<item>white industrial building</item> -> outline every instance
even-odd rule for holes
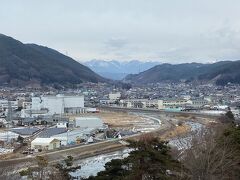
[[[129,99],[125,100],[120,100],[120,106],[130,108],[158,108],[158,100],[154,100],[142,99]]]
[[[4,132],[0,132],[0,141],[9,142],[14,141],[12,140],[17,140],[17,139],[19,136],[19,134],[9,131],[2,131]]]
[[[174,99],[170,99],[158,100],[158,109],[176,109],[180,108],[180,109],[184,107],[188,104],[190,104],[190,102],[188,100],[184,99],[172,98]]]
[[[77,114],[82,113],[85,111],[84,106],[84,96],[70,96],[59,95],[55,96],[48,96],[32,97],[32,101],[30,109],[23,109],[22,112],[21,116],[24,117],[36,117],[40,115],[50,115],[67,113],[68,114]]]
[[[68,122],[59,122],[56,124],[56,128],[68,128]]]
[[[97,129],[99,128],[103,128],[104,125],[102,120],[100,118],[96,117],[76,117],[75,120],[75,125],[76,127],[85,128],[93,128]]]
[[[200,108],[205,106],[206,105],[207,105],[211,103],[207,100],[198,98],[199,99],[192,99],[174,98],[168,99],[156,99],[152,100],[146,99],[130,99],[120,100],[120,105],[121,107],[134,108],[153,108],[163,110],[179,109],[180,110],[185,108],[186,107]]]
[[[121,93],[119,92],[115,92],[117,93],[110,93],[109,96],[110,101],[112,101],[119,100],[121,97]]]
[[[8,109],[9,107],[9,106],[13,109],[17,109],[18,107],[18,101],[12,101],[4,100],[0,100],[0,111],[4,111]]]
[[[149,108],[162,109],[166,109],[181,108],[190,103],[188,100],[184,99],[166,99],[162,100],[156,99],[152,100],[144,99],[129,99],[125,100],[120,100],[120,106],[130,108]]]
[[[31,149],[40,150],[40,149],[43,150],[51,150],[55,149],[60,148],[60,142],[61,144],[60,140],[59,140],[55,138],[38,138],[34,139],[31,143]]]
[[[210,104],[209,101],[208,101],[204,99],[196,98],[198,99],[192,99],[188,100],[188,101],[190,105],[188,105],[194,108],[200,108],[206,106],[204,105],[209,105]]]

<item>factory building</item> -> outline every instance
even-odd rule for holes
[[[46,96],[36,97],[32,97],[32,101],[30,109],[23,109],[21,113],[21,117],[36,117],[40,115],[45,115],[64,114],[62,113],[71,114],[76,114],[83,113],[85,112],[84,105],[84,96],[70,96],[58,95],[56,96]]]

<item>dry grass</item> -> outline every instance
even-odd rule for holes
[[[94,114],[88,113],[90,114],[84,114],[80,116],[82,116],[89,117],[94,116],[98,117],[102,119],[104,123],[108,124],[111,127],[133,127],[133,124],[137,122],[142,123],[140,122],[144,122],[144,119],[136,115],[131,115],[127,113],[115,112],[101,112],[99,113]]]
[[[23,157],[23,155],[21,154],[11,153],[7,153],[9,154],[4,154],[0,156],[1,161],[2,160],[16,158]]]
[[[180,136],[185,134],[191,131],[191,127],[188,125],[184,124],[181,126],[176,126],[173,130],[169,131],[168,131],[161,136],[161,139],[166,140]]]

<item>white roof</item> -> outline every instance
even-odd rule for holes
[[[19,134],[9,131],[4,131],[6,132],[0,132],[0,140],[7,141],[5,140],[17,139],[19,135]]]
[[[49,144],[54,140],[60,141],[58,139],[54,138],[37,138],[35,139],[30,143],[35,144],[40,144],[44,145],[44,144],[48,145]]]
[[[96,117],[76,117],[75,120],[76,126],[79,126],[83,128],[99,128],[103,126],[103,122],[100,118]]]
[[[95,130],[95,128],[80,128],[82,129],[77,129],[63,133],[51,136],[53,139],[54,137],[57,138],[61,137],[66,137],[67,139],[67,136],[70,137],[85,136],[89,134]]]
[[[5,119],[1,118],[0,117],[0,122],[6,123],[7,121]]]

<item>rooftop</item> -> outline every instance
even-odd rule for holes
[[[50,138],[52,136],[66,132],[68,130],[65,128],[47,128],[49,129],[45,129],[44,131],[40,133],[38,137],[41,138]]]
[[[11,129],[11,131],[21,135],[32,135],[40,130],[39,128],[33,127],[28,127],[26,128],[15,128]]]

